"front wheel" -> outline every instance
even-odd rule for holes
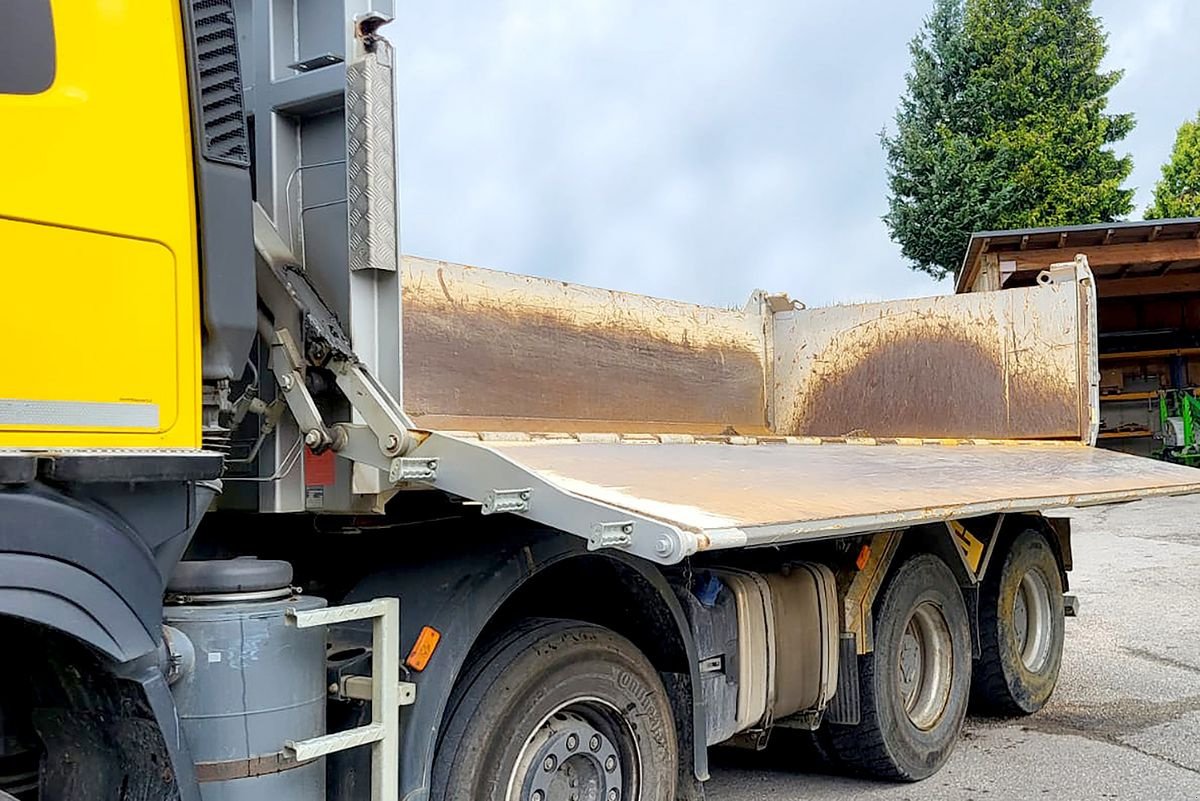
[[[656,670],[632,643],[608,629],[576,621],[536,619],[522,622],[474,657],[451,698],[447,722],[434,762],[432,798],[441,801],[674,801],[679,752],[670,705]]]
[[[975,668],[974,701],[982,711],[1003,715],[1027,715],[1037,711],[1048,701],[1057,683],[1065,635],[1062,581],[1057,560],[1047,540],[1038,531],[1026,530],[1012,541],[1001,564],[993,567],[981,586],[979,617],[981,656]]]
[[[912,782],[932,775],[946,762],[956,744],[966,712],[971,676],[971,645],[969,623],[961,591],[951,570],[936,556],[921,553],[902,563],[892,574],[876,606],[874,622],[874,652],[860,659],[861,723],[851,726],[829,725],[829,734],[837,757],[847,767],[878,777]]]

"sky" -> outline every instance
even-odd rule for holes
[[[755,288],[786,292],[811,306],[951,292],[951,286],[909,269],[881,219],[886,209],[886,174],[878,132],[890,125],[909,65],[908,46],[933,0],[878,0],[871,2],[784,0],[451,0],[421,3],[404,1],[387,33],[397,47],[401,170],[402,244],[405,253],[711,305],[740,306]],[[1110,94],[1110,111],[1135,113],[1139,125],[1116,150],[1133,154],[1135,167],[1128,184],[1137,190],[1134,220],[1141,217],[1180,124],[1200,111],[1200,59],[1196,59],[1195,32],[1200,29],[1200,3],[1193,0],[1094,0],[1109,35],[1108,67],[1125,69],[1125,78]]]

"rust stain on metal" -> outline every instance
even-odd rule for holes
[[[1060,360],[1049,351],[1002,341],[996,318],[922,314],[879,319],[837,335],[813,361],[811,375],[795,399],[795,429],[787,433],[800,435],[947,438],[1046,438],[1079,436],[1079,391],[1075,375],[1064,371]]]
[[[460,266],[410,259],[405,261],[404,335],[405,406],[419,424],[433,427],[566,432],[628,430],[635,421],[641,430],[720,432],[731,427],[739,433],[765,432],[765,396],[762,341],[744,314]]]

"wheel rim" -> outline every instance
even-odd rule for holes
[[[906,625],[900,644],[896,674],[900,697],[909,720],[919,729],[928,731],[936,726],[941,719],[950,699],[953,682],[953,642],[948,623],[940,607],[929,601],[924,601],[914,609]]]
[[[635,801],[641,768],[641,760],[631,728],[616,708],[601,699],[579,699],[563,704],[547,715],[526,740],[517,758],[508,786],[506,801]]]
[[[1017,650],[1025,667],[1033,673],[1040,672],[1046,665],[1050,656],[1053,636],[1052,627],[1052,613],[1049,584],[1039,570],[1029,570],[1023,575],[1014,599],[1014,606],[1012,618]]]

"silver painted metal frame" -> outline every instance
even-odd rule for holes
[[[367,602],[310,610],[287,609],[288,620],[298,628],[320,627],[368,619],[372,620],[372,676],[370,680],[371,722],[356,728],[299,741],[287,741],[283,749],[298,762],[310,761],[330,754],[366,745],[372,746],[371,801],[399,801],[399,736],[400,708],[415,701],[415,684],[400,681],[400,648],[399,641],[400,603],[398,598],[379,598]]]

